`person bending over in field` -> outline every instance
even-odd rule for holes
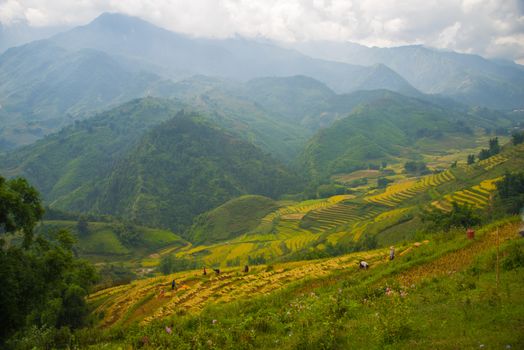
[[[220,269],[213,269],[216,274],[219,275],[220,273]]]
[[[369,268],[369,264],[365,261],[360,261],[359,265],[360,269],[367,269]]]

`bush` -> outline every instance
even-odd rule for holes
[[[503,269],[508,270],[512,270],[520,267],[524,267],[524,253],[522,248],[522,244],[518,244],[521,242],[512,242],[507,250],[507,254],[502,261],[502,265]]]

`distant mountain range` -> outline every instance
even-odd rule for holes
[[[363,65],[383,64],[397,72],[413,86],[424,93],[433,94],[440,94],[451,97],[465,104],[475,105],[504,110],[519,109],[524,107],[524,67],[512,62],[497,60],[489,60],[476,55],[467,54],[438,50],[418,45],[389,48],[368,47],[352,43],[321,42],[314,42],[298,43],[291,46],[301,52],[316,58]]]
[[[31,143],[65,126],[133,98],[149,96],[180,98],[209,109],[216,109],[217,100],[235,100],[246,107],[240,110],[226,107],[224,112],[240,114],[249,119],[255,106],[247,108],[245,99],[262,107],[284,133],[292,136],[279,135],[280,139],[297,140],[288,152],[277,151],[272,142],[261,141],[259,135],[252,138],[280,157],[292,157],[302,137],[284,124],[289,122],[314,131],[347,114],[356,101],[347,101],[347,94],[359,91],[388,90],[417,98],[445,101],[452,99],[463,105],[475,105],[507,110],[524,107],[524,67],[511,63],[486,60],[477,56],[438,51],[418,46],[401,47],[392,49],[370,48],[352,44],[320,43],[297,44],[291,49],[265,42],[240,38],[222,40],[195,38],[165,30],[135,17],[105,13],[88,24],[55,35],[50,38],[9,49],[0,56],[0,151]],[[287,117],[285,121],[275,119],[276,114]],[[205,99],[204,95],[213,100],[214,106]],[[283,78],[299,76],[294,81]],[[440,95],[425,95],[421,92]]]

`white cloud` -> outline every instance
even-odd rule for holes
[[[162,27],[196,36],[217,37],[229,37],[237,34],[250,37],[262,37],[282,41],[325,40],[352,41],[367,45],[384,45],[391,46],[415,43],[490,56],[499,56],[524,61],[524,46],[521,41],[524,30],[524,2],[520,0],[427,0],[423,2],[416,0],[190,0],[0,0],[0,22],[6,25],[20,21],[25,21],[36,27],[84,24],[103,12],[119,12],[141,17]]]

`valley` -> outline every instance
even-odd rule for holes
[[[13,1],[0,5],[0,159],[0,348],[5,350],[68,349],[518,349],[524,347],[524,69],[515,53],[521,49],[509,32],[514,15],[508,15],[492,26],[507,36],[458,42],[476,32],[456,23],[434,33],[394,42],[378,33],[394,28],[408,37],[404,21],[374,19],[371,41],[357,29],[347,30],[364,9],[354,3],[342,12],[334,2],[295,3],[302,15],[293,17],[293,7],[283,7],[290,16],[268,27],[257,19],[278,14],[279,6],[252,6],[257,15],[247,36],[235,32],[245,14],[232,12],[246,3],[217,2],[214,20],[192,21],[207,6],[162,4],[176,12],[150,11],[159,4],[135,2],[136,10],[121,11],[130,4],[69,4],[63,8],[40,12]],[[350,22],[332,26],[322,21],[339,13]],[[310,24],[296,19],[317,13],[312,37]],[[219,24],[212,35],[198,35],[196,29]],[[65,22],[49,27],[51,12]],[[465,2],[458,13],[479,5]],[[76,7],[77,15],[57,16]]]

